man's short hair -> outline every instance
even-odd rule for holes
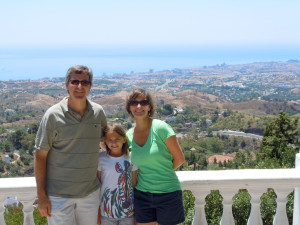
[[[89,76],[89,80],[92,86],[93,77],[93,73],[91,69],[85,66],[81,65],[75,65],[77,66],[73,66],[69,68],[66,74],[65,81],[66,85],[70,80],[71,76],[71,74],[75,73],[73,74],[87,74]]]

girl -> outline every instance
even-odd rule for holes
[[[137,185],[134,192],[136,219],[137,224],[155,225],[158,223],[164,225],[173,225],[181,223],[185,220],[184,215],[181,186],[174,170],[184,163],[185,159],[180,147],[177,141],[175,133],[171,127],[163,121],[151,118],[155,111],[155,106],[149,93],[142,89],[136,89],[131,92],[126,101],[126,110],[135,119],[135,127],[126,132],[131,152],[132,161],[139,167],[139,173]]]
[[[129,156],[128,144],[125,130],[119,125],[116,124],[107,126],[104,130],[104,143],[106,147],[106,151],[100,153],[97,174],[100,181],[101,188],[100,197],[100,203],[98,224],[107,225],[115,224],[122,225],[134,225],[133,196],[133,188],[136,184],[137,170],[136,166],[133,165]]]

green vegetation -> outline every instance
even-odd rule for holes
[[[233,163],[220,164],[214,162],[214,169],[235,168],[294,168],[295,156],[299,149],[299,137],[298,120],[297,118],[293,119],[286,113],[280,113],[274,120],[267,124],[264,137],[260,145],[260,151],[256,153],[257,159],[252,159],[250,149],[246,149],[246,151],[238,151],[236,155]],[[236,225],[246,225],[250,212],[251,207],[250,200],[250,196],[246,190],[239,190],[239,193],[236,194],[233,199],[233,213]],[[206,197],[206,203],[205,207],[206,217],[209,225],[215,224],[219,224],[222,216],[222,197],[218,191],[211,191],[211,194]],[[276,210],[276,194],[273,189],[269,188],[267,192],[262,195],[261,200],[261,211],[263,223],[265,225],[272,224]],[[287,197],[288,201],[287,206],[287,211],[289,222],[292,225],[294,193],[290,193]],[[191,207],[186,210],[187,218],[192,218],[191,211],[194,207],[194,198],[191,198],[187,193],[184,197],[184,205]],[[198,160],[201,160],[201,155],[199,150],[196,154],[190,150],[189,154],[185,153],[186,159],[191,164]],[[200,140],[192,143],[198,149],[204,148],[206,153],[209,149],[207,141],[205,146]],[[190,138],[180,142],[184,149],[188,149],[191,147],[191,135]],[[232,141],[232,146],[243,146],[247,145],[242,141],[240,143],[236,137]],[[210,142],[216,142],[217,138],[212,138]],[[185,224],[191,224],[189,219]],[[229,142],[230,142],[228,138],[224,138]]]
[[[27,130],[19,128],[12,130],[8,130],[2,129],[3,133],[7,133],[7,139],[0,140],[0,156],[5,154],[10,156],[10,160],[15,163],[6,164],[0,157],[0,177],[5,177],[28,176],[33,176],[33,159],[34,143],[35,137],[38,127],[38,123],[32,123]]]
[[[277,116],[270,115],[262,116],[257,116],[241,113],[227,109],[223,111],[218,108],[202,108],[201,105],[184,107],[184,110],[179,112],[173,104],[162,104],[157,107],[156,118],[165,119],[170,119],[170,123],[174,128],[178,134],[183,134],[178,139],[184,153],[186,159],[186,163],[179,170],[207,170],[258,168],[288,168],[294,166],[295,153],[299,150],[299,126],[297,117],[292,117],[287,114],[282,112]],[[33,159],[34,141],[38,127],[38,123],[32,123],[25,128],[17,127],[13,129],[9,129],[5,127],[0,127],[0,134],[7,134],[7,139],[0,140],[0,153],[9,155],[14,164],[7,164],[0,158],[0,176],[5,177],[33,175],[32,163]],[[241,225],[245,224],[249,216],[251,206],[249,193],[245,190],[241,190],[234,196],[233,211],[234,217],[237,224]],[[218,190],[213,190],[206,198],[206,203],[205,210],[208,224],[219,224],[222,213],[222,197]],[[274,217],[276,206],[276,194],[273,189],[269,189],[261,198],[261,210],[264,224],[270,224]],[[225,129],[240,131],[253,131],[259,134],[265,133],[262,141],[251,138],[216,134],[213,132]],[[183,224],[191,224],[194,213],[194,203],[195,199],[191,192],[184,191],[184,204],[186,216],[186,222]],[[108,121],[121,123],[128,130],[132,125],[132,119],[124,109],[112,115],[108,115]],[[207,158],[216,154],[230,154],[234,159],[233,161],[217,162],[208,164]],[[19,213],[20,208],[9,208],[6,216],[6,220],[11,221],[7,224],[18,224],[22,223],[13,220],[22,221],[22,216],[15,216],[11,219],[10,214]],[[293,192],[288,197],[288,201],[287,210],[290,222],[292,217],[293,203]],[[18,150],[20,156],[18,160],[13,150]]]
[[[300,145],[300,140],[298,139],[300,134],[300,130],[298,128],[298,117],[293,120],[289,117],[287,113],[281,112],[277,118],[274,121],[267,125],[262,142],[261,141],[260,148],[261,153],[260,156],[260,168],[265,166],[270,168],[274,167],[274,168],[278,167],[285,168],[291,168],[295,166],[295,156],[298,151],[299,153]]]
[[[24,218],[23,210],[23,206],[21,204],[19,205],[13,204],[15,205],[10,206],[6,206],[6,209],[4,214],[5,222],[8,225],[19,225],[23,224]],[[33,213],[35,225],[45,225],[47,224],[47,220],[46,217],[41,216],[37,208],[34,208],[34,212]]]

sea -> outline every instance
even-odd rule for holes
[[[291,46],[273,46],[255,45],[249,46],[245,45],[241,46],[224,46],[220,45],[216,46],[193,46],[189,45],[165,46],[84,46],[71,46],[63,47],[65,46],[15,47],[0,47],[0,80],[4,81],[13,80],[33,80],[47,78],[64,77],[68,68],[74,65],[85,65],[92,68],[95,77],[108,76],[117,73],[127,73],[148,72],[149,70],[158,71],[169,70],[178,68],[180,69],[199,68],[205,66],[212,66],[224,63],[228,65],[252,63],[257,62],[279,61],[296,60],[300,60],[300,44]]]

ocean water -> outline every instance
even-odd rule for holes
[[[150,69],[157,71],[178,68],[184,69],[189,68],[196,68],[204,66],[210,66],[223,63],[230,64],[240,64],[256,62],[275,61],[286,61],[290,59],[300,59],[300,45],[298,46],[145,46],[112,46],[64,47],[47,47],[0,48],[0,80],[10,80],[39,79],[47,77],[63,77],[70,66],[77,65],[86,65],[92,68],[95,76],[109,75],[115,73],[146,72]]]

